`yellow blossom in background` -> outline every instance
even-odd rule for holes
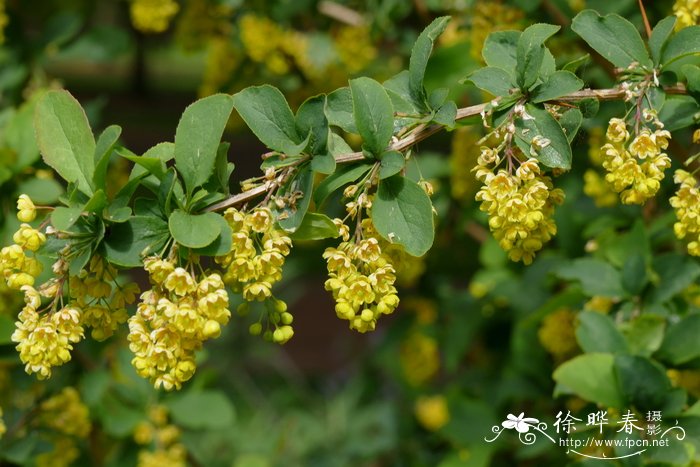
[[[700,0],[676,0],[673,6],[673,14],[678,18],[675,27],[677,31],[686,27],[699,24],[700,16]]]
[[[369,65],[376,57],[378,53],[371,40],[371,36],[369,28],[365,26],[341,26],[334,36],[334,44],[337,52],[343,65],[346,69],[348,74],[352,75],[361,71]]]
[[[430,431],[436,431],[443,427],[449,422],[450,418],[449,408],[446,398],[442,395],[437,395],[433,396],[423,396],[417,399],[415,403],[414,410],[415,415],[419,423],[426,429]]]
[[[575,327],[576,313],[569,309],[563,308],[548,314],[543,320],[538,332],[538,338],[543,348],[553,356],[558,361],[566,360],[574,355],[578,352],[578,346],[575,334]]]
[[[481,137],[480,133],[472,126],[467,126],[456,129],[453,133],[452,140],[452,145],[449,162],[450,166],[450,180],[452,197],[461,202],[467,202],[472,200],[474,195],[478,189],[479,183],[474,174],[472,169],[476,164],[480,151],[477,143]]]
[[[9,22],[9,18],[6,12],[6,0],[0,0],[0,44],[3,44],[5,42],[5,38],[4,31]]]
[[[172,0],[131,0],[130,9],[131,20],[134,28],[144,33],[160,33],[165,31],[168,27],[172,18],[179,11],[179,7],[178,3]]]
[[[5,434],[7,430],[6,426],[2,417],[3,415],[2,407],[0,407],[0,438],[1,440],[4,434]]]
[[[679,370],[677,369],[667,369],[667,375],[671,382],[673,387],[680,387],[686,390],[692,396],[696,398],[700,398],[700,370],[694,369]]]
[[[400,360],[403,373],[406,379],[411,385],[416,386],[420,385],[430,380],[437,372],[440,366],[440,355],[437,341],[433,338],[418,331],[414,331],[408,335],[406,339],[402,342],[400,350]]]
[[[415,313],[416,317],[416,322],[421,325],[426,325],[434,323],[436,321],[438,312],[436,304],[433,300],[424,297],[414,296],[402,300],[402,309]]]
[[[688,253],[694,256],[700,256],[700,192],[697,181],[694,175],[684,170],[679,169],[675,171],[674,180],[679,186],[675,195],[669,199],[670,204],[675,210],[677,221],[674,225],[674,232],[677,237],[682,240],[686,240]]]
[[[481,54],[484,42],[489,34],[495,31],[510,30],[518,30],[522,29],[522,21],[525,15],[521,10],[505,4],[499,0],[478,0],[474,5],[471,18],[472,22],[470,31],[471,51],[472,56],[479,61],[483,60]]]
[[[166,407],[161,405],[154,405],[148,409],[149,419],[140,423],[136,427],[133,435],[137,444],[144,446],[138,453],[137,467],[183,467],[187,465],[187,450],[180,441],[181,433],[179,427],[168,423],[168,411]]]
[[[615,301],[612,298],[600,296],[592,296],[584,305],[584,309],[597,312],[604,314],[609,313]]]

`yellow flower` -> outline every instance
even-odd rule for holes
[[[132,23],[137,30],[146,33],[157,33],[164,32],[168,27],[171,19],[179,11],[179,5],[174,0],[131,0],[130,8],[130,12]]]
[[[18,197],[17,206],[18,212],[17,217],[20,222],[28,223],[33,221],[36,217],[36,209],[34,204],[27,194],[23,194]]]
[[[571,357],[578,352],[578,346],[575,334],[575,327],[576,313],[569,309],[563,308],[555,311],[547,315],[543,320],[538,332],[538,338],[543,347],[558,360],[564,360]]]
[[[430,431],[437,431],[446,425],[450,419],[450,413],[446,398],[440,394],[433,396],[422,396],[416,401],[414,409],[416,418],[423,427]]]
[[[669,199],[670,204],[674,209],[678,221],[674,225],[674,232],[676,237],[687,242],[687,249],[688,253],[694,256],[700,256],[700,191],[698,188],[697,181],[693,175],[686,171],[678,169],[675,173],[674,180],[679,186],[675,195]]]
[[[412,332],[404,341],[401,346],[400,353],[400,360],[402,369],[407,381],[412,385],[417,386],[430,380],[437,372],[440,366],[440,356],[437,341],[433,338],[426,335],[420,332]]]

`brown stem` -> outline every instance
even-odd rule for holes
[[[651,37],[652,31],[646,12],[646,10],[643,3],[643,0],[638,0],[639,7],[641,12],[647,36],[649,39]]]
[[[603,101],[619,100],[624,98],[626,92],[618,87],[607,89],[584,89],[555,99],[556,102],[574,102],[586,99],[593,98]],[[205,211],[218,211],[233,206],[242,204],[265,194],[276,185],[272,181],[233,196],[225,200],[207,207]],[[438,124],[429,125],[423,124],[418,126],[405,137],[393,143],[387,150],[403,151],[445,128]],[[456,119],[457,121],[476,116],[485,111],[490,103],[483,103],[458,109]],[[346,164],[365,160],[365,156],[361,151],[335,156],[336,164]],[[686,94],[686,89],[681,83],[674,86],[663,88],[667,94]]]

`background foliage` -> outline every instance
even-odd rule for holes
[[[674,135],[669,152],[674,158],[657,196],[642,206],[623,205],[603,180],[601,147],[609,118],[625,114],[621,102],[601,102],[599,111],[592,110],[572,142],[572,169],[554,180],[567,196],[554,215],[559,232],[529,266],[511,262],[490,234],[487,218],[473,198],[481,186],[471,170],[476,164],[483,134],[477,119],[420,143],[406,169],[408,179],[429,181],[434,188],[435,238],[416,235],[404,247],[419,258],[395,252],[401,303],[395,313],[380,320],[374,333],[356,334],[334,315],[333,302],[323,289],[326,273],[321,253],[336,240],[297,241],[275,290],[294,316],[294,337],[282,348],[248,333],[258,315],[234,316],[219,337],[197,353],[198,374],[175,393],[156,391],[133,370],[124,328],[106,342],[85,341],[75,346],[72,360],[43,382],[26,374],[10,338],[23,298],[0,283],[0,434],[0,465],[162,465],[168,454],[193,465],[250,467],[282,465],[465,465],[696,465],[700,460],[700,266],[673,234],[674,214],[667,202],[676,190],[671,173],[696,152],[692,132],[698,110],[695,100],[668,95],[659,115]],[[610,63],[595,52],[602,47],[573,33],[570,20],[584,8],[619,14],[642,30],[643,20],[636,1],[558,0],[527,1],[383,0],[337,2],[263,0],[2,1],[0,20],[5,30],[0,56],[0,194],[3,245],[10,244],[19,224],[15,216],[16,197],[26,192],[38,206],[55,204],[67,188],[58,175],[77,180],[78,189],[91,198],[100,187],[111,201],[136,170],[126,157],[106,156],[106,175],[100,181],[59,159],[59,138],[34,120],[35,107],[46,91],[67,88],[85,108],[91,129],[141,155],[160,141],[175,141],[174,155],[188,196],[207,181],[208,170],[178,154],[178,147],[206,145],[197,135],[225,132],[236,183],[258,175],[263,145],[291,155],[305,141],[294,129],[247,129],[246,103],[216,93],[237,93],[247,86],[275,84],[295,111],[309,97],[348,85],[348,79],[367,75],[382,83],[407,67],[414,42],[435,17],[454,16],[435,45],[420,86],[408,86],[423,108],[440,113],[428,96],[441,87],[461,107],[491,100],[497,75],[470,74],[506,58],[499,49],[481,52],[489,32],[522,29],[538,21],[562,26],[547,43],[560,69],[576,72],[589,88],[612,88],[617,67],[626,67],[634,46],[612,51]],[[490,445],[483,440],[507,415],[523,412],[551,423],[560,410],[582,417],[600,408],[611,412],[662,410],[669,426],[677,419],[687,432],[685,441],[623,461],[596,461],[567,456],[565,449],[540,442],[525,447],[512,435]],[[393,135],[378,116],[371,129],[351,119],[343,136],[352,149],[380,155]],[[651,25],[675,11],[678,28],[697,23],[695,2],[656,1],[646,4]],[[175,131],[182,111],[224,116],[222,123]],[[369,96],[366,112],[373,113],[382,96],[365,77],[350,82],[352,92]],[[181,244],[197,248],[201,239],[171,216],[169,230]],[[514,70],[517,87],[533,84],[540,66]],[[71,105],[66,94],[52,94],[51,110]],[[52,220],[70,228],[72,212],[66,207]],[[567,155],[559,150],[547,166],[568,165]],[[281,98],[270,87],[255,87],[246,92]],[[146,274],[135,270],[126,278],[147,285]],[[564,80],[562,96],[584,83]],[[315,184],[314,203],[324,200],[309,170],[307,183]],[[397,173],[385,153],[386,178]],[[139,266],[132,256],[119,258],[122,266]],[[196,97],[208,97],[205,103],[185,109]],[[586,37],[582,18],[573,30]],[[454,84],[468,76],[476,86]],[[611,449],[590,454],[624,455]],[[326,205],[340,204],[337,191]],[[231,294],[233,311],[241,299]],[[233,105],[237,110],[223,126]],[[604,434],[613,439],[616,426]]]

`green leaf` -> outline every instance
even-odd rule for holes
[[[64,190],[60,183],[53,179],[29,178],[20,182],[17,188],[17,193],[26,194],[37,204],[48,205],[56,203],[56,202]]]
[[[231,144],[227,142],[223,142],[218,147],[214,170],[216,186],[225,195],[230,195],[230,190],[229,181],[232,173],[235,167],[234,164],[228,161],[228,152]]]
[[[319,184],[314,192],[313,197],[315,203],[317,207],[322,205],[326,198],[332,193],[347,184],[354,182],[367,173],[374,165],[370,163],[362,163],[364,164],[352,165],[342,167],[326,178]]]
[[[164,164],[171,160],[175,157],[175,145],[171,142],[162,142],[152,147],[145,152],[142,157],[160,159]],[[130,179],[141,175],[147,172],[147,169],[138,164],[134,166],[130,175]]]
[[[2,137],[5,144],[15,152],[17,156],[13,169],[14,172],[19,172],[33,164],[39,157],[39,149],[37,145],[36,136],[34,125],[34,114],[39,95],[23,103],[11,117],[3,131]]]
[[[559,119],[559,123],[563,130],[568,140],[569,144],[571,144],[577,133],[583,121],[583,116],[580,110],[575,108],[573,108],[564,112]]]
[[[562,266],[557,269],[557,275],[564,279],[580,281],[584,292],[590,296],[623,297],[625,294],[622,286],[620,272],[608,263],[602,260],[594,258],[578,258]]]
[[[49,91],[37,103],[34,119],[37,141],[45,162],[67,181],[76,184],[79,190],[89,196],[93,194],[93,184],[95,144],[94,138],[84,111],[76,99],[66,91]]]
[[[409,89],[414,102],[421,103],[423,107],[421,110],[427,110],[427,105],[425,91],[423,82],[428,62],[433,49],[434,43],[437,38],[446,29],[451,17],[445,16],[434,19],[421,33],[413,46],[409,63]]]
[[[359,134],[358,133],[353,114],[353,109],[352,94],[349,87],[345,87],[337,89],[326,96],[325,114],[330,125],[336,126],[349,133]]]
[[[695,313],[684,317],[678,322],[668,327],[664,340],[660,349],[658,350],[657,357],[668,362],[673,365],[680,365],[700,357],[700,324],[700,314]]]
[[[104,239],[105,258],[111,263],[121,267],[130,268],[141,266],[143,256],[158,254],[170,237],[167,223],[161,218],[154,216],[134,216],[125,222],[112,225]]]
[[[555,381],[583,399],[609,407],[620,407],[625,403],[618,384],[614,363],[614,356],[606,353],[586,353],[565,362],[556,369],[553,375]]]
[[[311,160],[311,167],[314,172],[328,175],[333,173],[336,168],[336,162],[333,154],[329,153],[322,154],[315,154]]]
[[[517,87],[513,84],[511,75],[501,68],[488,66],[476,70],[469,75],[463,82],[467,81],[472,83],[477,87],[495,96],[504,96],[509,95],[511,89]]]
[[[648,43],[652,58],[655,65],[659,65],[663,48],[673,31],[677,18],[673,15],[665,18],[657,23],[653,30]]]
[[[644,256],[640,254],[631,254],[626,260],[622,269],[622,286],[632,295],[639,295],[648,281],[647,266]]]
[[[636,355],[649,356],[660,348],[663,341],[666,324],[665,319],[661,316],[648,313],[640,315],[628,322],[621,323],[620,329],[626,339],[630,353]]]
[[[329,217],[321,213],[307,212],[301,224],[298,228],[291,236],[292,240],[320,240],[328,238],[336,238],[339,234],[338,228]]]
[[[516,52],[516,63],[515,74],[517,83],[523,91],[527,90],[536,82],[539,77],[539,73],[543,62],[545,49],[544,42],[559,30],[561,26],[540,23],[531,25],[523,31],[518,40]]]
[[[350,81],[350,87],[352,95],[354,117],[356,126],[364,142],[363,147],[376,156],[382,153],[388,146],[392,136],[394,124],[393,107],[386,91],[381,84],[370,78],[362,77]]]
[[[309,165],[300,170],[288,188],[288,192],[291,193],[299,191],[303,194],[297,201],[293,208],[286,207],[280,214],[278,221],[279,226],[287,232],[294,232],[301,224],[312,199],[313,183],[314,175]]]
[[[581,56],[568,62],[562,66],[562,70],[571,72],[576,73],[581,66],[587,65],[590,61],[590,54],[585,54]]]
[[[322,154],[326,152],[329,129],[329,124],[324,112],[326,101],[326,96],[322,94],[307,99],[299,108],[296,117],[296,124],[299,135],[310,135],[308,147],[308,152],[312,155]]]
[[[627,405],[631,405],[644,412],[651,410],[658,410],[664,403],[671,388],[670,382],[663,367],[657,363],[644,357],[627,355],[617,355],[615,359],[616,374],[623,394],[627,400]]]
[[[601,17],[595,10],[584,10],[573,19],[571,28],[602,56],[618,68],[626,68],[634,62],[651,69],[653,65],[646,48],[636,27],[626,19],[616,14],[609,14]]]
[[[102,189],[98,189],[95,193],[82,208],[83,212],[94,213],[100,214],[107,203],[107,199],[106,195]]]
[[[402,153],[395,151],[387,151],[382,155],[379,170],[379,176],[380,180],[388,178],[398,173],[403,170],[406,164],[406,160]]]
[[[414,182],[399,175],[395,175],[380,182],[371,211],[372,221],[379,234],[391,243],[396,243],[402,245],[407,253],[413,256],[421,256],[429,250],[434,240],[434,226],[432,204],[427,194]]]
[[[582,114],[584,118],[592,118],[596,116],[598,112],[600,107],[600,103],[598,99],[594,98],[587,98],[580,101],[579,100],[578,107]]]
[[[109,209],[106,213],[105,219],[112,222],[118,223],[125,222],[131,217],[132,213],[132,209],[129,207],[120,207],[115,209]]]
[[[176,130],[174,155],[176,166],[184,181],[187,193],[191,194],[195,188],[204,184],[212,174],[220,141],[232,110],[234,101],[229,95],[217,94],[199,100],[187,107],[183,113]]]
[[[458,110],[455,101],[449,101],[444,104],[437,110],[432,118],[432,122],[441,125],[450,130],[454,129]]]
[[[652,267],[654,271],[658,274],[659,280],[656,284],[648,300],[653,303],[662,303],[669,300],[695,282],[700,275],[700,266],[697,261],[685,255],[671,253],[654,257]]]
[[[521,35],[521,31],[497,31],[489,34],[486,39],[482,50],[482,54],[485,61],[488,66],[498,67],[512,74],[515,69],[517,61],[517,44]]]
[[[201,248],[211,244],[221,233],[219,215],[212,212],[197,215],[187,213],[181,210],[175,210],[170,215],[168,223],[169,229],[172,236],[180,245],[192,248]]]
[[[83,211],[83,208],[71,208],[59,206],[55,208],[51,214],[51,222],[54,228],[60,231],[66,231],[79,219]]]
[[[95,149],[95,171],[93,177],[94,186],[98,189],[106,189],[106,176],[111,154],[114,147],[117,142],[122,130],[118,125],[111,125],[104,130],[98,138]]]
[[[561,168],[567,170],[571,168],[572,154],[567,137],[564,133],[562,128],[552,115],[544,109],[530,104],[526,104],[526,111],[532,118],[524,119],[519,117],[516,121],[516,143],[526,154],[530,154],[531,141],[538,135],[549,140],[549,144],[538,151],[536,156],[537,160],[547,167],[554,168]]]
[[[697,117],[700,110],[700,106],[694,97],[684,95],[668,95],[659,113],[659,118],[664,124],[666,129],[670,131],[674,131],[697,124],[698,119]]]
[[[662,70],[675,61],[684,57],[700,53],[700,26],[694,25],[680,30],[667,41],[666,46],[662,49],[660,62],[662,66]]]
[[[217,219],[219,223],[220,234],[216,238],[210,245],[202,248],[193,249],[193,253],[205,256],[220,256],[228,254],[231,250],[232,242],[232,230],[224,217],[219,215]]]
[[[234,106],[245,122],[262,143],[271,149],[285,154],[289,156],[295,156],[301,153],[308,143],[298,134],[294,116],[283,94],[275,87],[268,85],[249,87],[233,95]]]
[[[198,391],[191,390],[168,401],[167,405],[174,421],[180,426],[193,430],[218,430],[230,428],[234,422],[235,414],[233,405],[223,392],[211,390]]]
[[[166,166],[162,160],[158,158],[142,156],[130,155],[122,151],[118,151],[118,154],[122,157],[142,167],[150,174],[156,177],[156,179],[161,180],[165,176]]]
[[[553,73],[547,81],[535,88],[532,94],[531,101],[535,103],[540,103],[556,99],[579,90],[583,87],[584,83],[577,76],[570,72],[561,70]]]
[[[623,353],[627,352],[627,345],[623,336],[616,327],[613,321],[609,316],[597,312],[583,311],[578,314],[578,325],[576,329],[576,338],[581,348],[587,353],[599,352],[608,353]]]
[[[409,81],[410,79],[408,70],[404,70],[390,78],[382,83],[390,97],[395,111],[413,115],[417,115],[421,114],[425,104],[419,98],[418,100],[411,94]]]

